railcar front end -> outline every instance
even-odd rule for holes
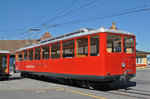
[[[111,75],[115,77],[113,78],[117,78],[126,82],[127,81],[128,81],[135,76],[136,72],[136,65],[135,60],[136,56],[135,43],[135,36],[131,35],[121,34],[117,34],[107,33],[106,35],[107,43],[106,50],[107,48],[105,55],[105,59],[104,63],[106,67],[105,68],[108,76]]]
[[[10,75],[9,74],[9,53],[11,52],[8,51],[0,50],[0,80],[8,79]]]

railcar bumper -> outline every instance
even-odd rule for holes
[[[112,81],[121,80],[125,82],[131,81],[129,80],[134,77],[135,77],[135,73],[131,73],[133,74],[128,74],[124,75],[126,74],[120,75],[115,75],[105,76],[101,76],[99,77],[99,81],[107,81],[105,82],[109,81]],[[98,79],[97,78],[97,80],[98,80]]]
[[[121,75],[119,80],[120,80],[124,82],[129,82],[131,78],[135,77],[135,74],[127,74],[128,71],[127,71],[122,75]]]

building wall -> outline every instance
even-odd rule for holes
[[[147,65],[147,55],[136,55],[136,66],[139,67],[146,67]]]

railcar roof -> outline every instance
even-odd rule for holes
[[[46,45],[47,44],[56,42],[64,40],[69,39],[76,37],[77,37],[93,34],[100,33],[104,32],[102,33],[106,32],[104,33],[110,33],[123,34],[128,35],[135,36],[135,34],[130,32],[122,31],[118,30],[106,29],[103,27],[102,27],[98,29],[83,28],[82,28],[76,31],[69,33],[59,36],[47,39],[40,41],[39,42],[39,43],[34,45],[18,49],[17,51],[19,51],[29,49],[35,47],[41,46],[42,45]]]
[[[0,54],[3,53],[11,53],[9,51],[5,50],[0,50]]]

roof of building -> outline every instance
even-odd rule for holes
[[[136,50],[136,54],[139,55],[141,55],[150,54],[150,52],[138,50]]]
[[[26,40],[0,40],[0,50],[7,50],[11,53],[9,54],[15,54],[17,48],[18,49],[22,47],[25,47],[27,45]]]
[[[31,45],[36,44],[39,42],[36,40],[0,40],[0,50],[8,50],[10,53],[10,55],[14,55],[17,49],[18,49]],[[49,32],[44,33],[43,36],[38,40],[42,40],[47,39],[51,37],[52,37]]]
[[[44,40],[52,37],[52,36],[48,31],[42,35],[39,40]]]
[[[0,53],[11,53],[9,51],[5,50],[0,50]]]

